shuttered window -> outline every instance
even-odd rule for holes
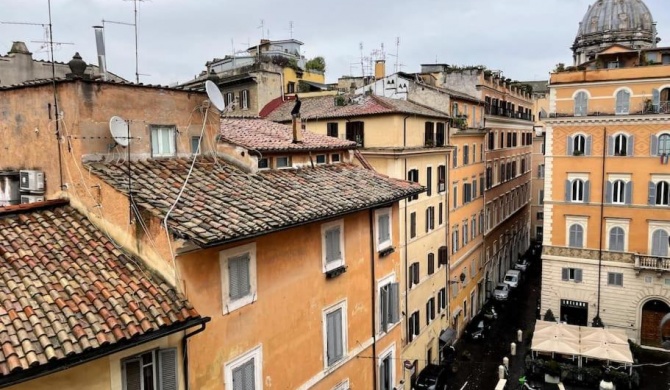
[[[249,295],[251,290],[250,281],[250,257],[248,253],[239,256],[228,258],[229,286],[229,295],[231,300],[236,300]]]
[[[326,315],[327,345],[327,361],[329,367],[341,360],[344,356],[343,337],[343,317],[342,308],[339,308]]]
[[[429,253],[427,256],[427,269],[428,275],[432,275],[435,271],[435,260],[434,255],[433,253]]]
[[[342,259],[341,253],[340,242],[340,238],[341,232],[339,227],[335,227],[327,230],[325,235],[326,249],[326,263],[331,263]]]
[[[338,138],[339,134],[338,127],[338,123],[336,122],[329,122],[331,123],[327,123],[327,134],[328,136]]]
[[[624,251],[625,245],[625,233],[623,228],[619,227],[613,227],[609,233],[609,250],[612,251],[620,251],[620,252]]]
[[[628,114],[630,106],[630,93],[626,90],[619,90],[616,95],[616,114],[619,115]]]
[[[427,167],[426,174],[427,178],[426,179],[426,194],[427,196],[431,196],[432,194],[432,167]]]
[[[390,326],[398,322],[399,322],[399,283],[389,283],[380,288],[380,323],[382,331],[386,332]]]
[[[608,155],[613,156],[633,156],[634,152],[634,135],[628,136],[624,134],[619,134],[617,135],[608,137]]]
[[[377,212],[377,246],[378,250],[384,249],[391,246],[391,209],[382,209]]]
[[[608,275],[608,285],[613,286],[623,286],[623,273],[617,273],[609,272]]]
[[[584,230],[582,226],[578,224],[572,224],[569,229],[569,247],[576,248],[583,248],[583,238]]]
[[[410,238],[415,238],[416,236],[416,212],[412,212],[410,215]]]
[[[253,358],[232,370],[233,386],[233,390],[254,390],[256,386],[255,381],[255,361]]]
[[[581,283],[582,281],[582,271],[581,269],[573,268],[562,268],[562,280],[565,281],[573,281],[577,283]]]
[[[574,116],[586,116],[588,112],[588,97],[587,93],[582,91],[576,94],[574,100]]]
[[[665,230],[659,229],[652,232],[652,245],[651,252],[652,256],[668,257],[668,234]]]
[[[658,183],[650,182],[649,185],[649,204],[652,205],[666,206],[670,205],[670,183],[663,181],[659,181]]]
[[[436,125],[436,146],[444,146],[445,144],[445,123],[439,121]]]
[[[176,348],[163,349],[146,352],[139,355],[122,360],[122,376],[123,390],[146,390],[150,389],[165,390],[177,390],[178,386],[177,369],[177,352]]]

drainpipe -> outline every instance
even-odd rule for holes
[[[405,219],[404,228],[404,246],[403,250],[404,252],[403,271],[405,275],[405,302],[404,313],[406,321],[407,321],[409,314],[409,307],[408,303],[409,299],[409,287],[408,257],[408,215],[409,217],[408,208],[408,198],[405,198],[404,203],[404,215]],[[403,120],[403,150],[406,145],[406,120],[411,116],[405,116]],[[406,155],[403,159],[404,167],[404,175],[407,176],[407,159]],[[409,339],[407,331],[406,333],[407,328],[404,329],[407,342],[409,345]],[[402,369],[403,375],[403,379],[405,379],[405,368]]]
[[[605,174],[606,166],[607,140],[607,128],[604,126],[603,133],[603,145],[602,166],[601,175],[602,179],[601,195],[600,216],[599,220],[600,224],[598,262],[598,278],[597,301],[597,312],[596,316],[593,320],[593,326],[602,326],[602,321],[599,315],[600,311],[601,291],[602,261],[602,250],[604,214],[604,206],[606,186]]]
[[[450,302],[451,289],[450,286],[450,277],[451,251],[449,247],[450,243],[450,205],[449,201],[452,194],[448,191],[450,180],[452,167],[450,165],[450,157],[454,157],[450,154],[445,155],[445,194],[447,194],[445,201],[446,216],[445,239],[447,249],[445,266],[446,270],[445,281],[445,293],[447,321],[447,330],[450,326],[451,321]],[[450,121],[447,121],[447,145],[450,145]],[[451,149],[451,153],[454,153],[454,149]]]
[[[182,339],[183,366],[184,386],[185,389],[188,390],[190,389],[189,382],[189,378],[188,363],[189,361],[188,356],[188,352],[187,339],[195,335],[204,331],[206,327],[206,323],[212,319],[207,317],[203,323],[202,322],[200,328],[190,333],[184,335]]]
[[[369,209],[370,248],[371,252],[370,256],[371,280],[371,321],[372,339],[373,339],[372,348],[373,381],[373,389],[377,389],[377,365],[376,342],[375,316],[376,310],[375,311],[376,294],[375,252],[375,245],[374,241],[375,237],[374,230],[374,219],[373,208]]]

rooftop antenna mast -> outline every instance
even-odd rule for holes
[[[289,25],[290,38],[293,39],[293,35],[294,23],[295,22],[291,21],[290,20]]]
[[[260,26],[256,28],[260,28],[261,30],[261,34],[262,34],[261,38],[264,39],[265,39],[265,26],[264,19],[261,19],[260,22]]]
[[[50,40],[51,34],[51,29],[50,24],[39,23],[23,22],[10,22],[0,21],[0,24],[15,25],[40,26],[44,28],[44,32],[45,38],[41,41],[32,41],[30,42],[38,43],[42,44],[41,49],[46,49],[48,61],[51,62],[53,58],[53,49],[52,45],[58,45],[56,46],[65,45],[75,45],[71,42],[58,42]]]

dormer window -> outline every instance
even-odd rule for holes
[[[151,126],[151,135],[152,157],[167,157],[174,156],[176,153],[175,145],[176,131],[176,126]]]
[[[290,168],[291,164],[290,163],[290,159],[288,156],[285,156],[281,157],[277,157],[275,160],[275,164],[276,168]]]
[[[325,154],[321,154],[316,156],[316,163],[319,164],[326,164],[327,160],[326,156]]]
[[[331,155],[331,163],[337,163],[341,161],[341,157],[339,153],[334,153],[332,154]]]
[[[260,158],[258,161],[258,168],[261,169],[269,169],[270,167],[270,162],[268,158]]]

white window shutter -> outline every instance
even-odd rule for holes
[[[170,348],[168,349],[162,349],[158,351],[159,365],[159,370],[160,390],[178,390],[177,373],[177,348]]]

